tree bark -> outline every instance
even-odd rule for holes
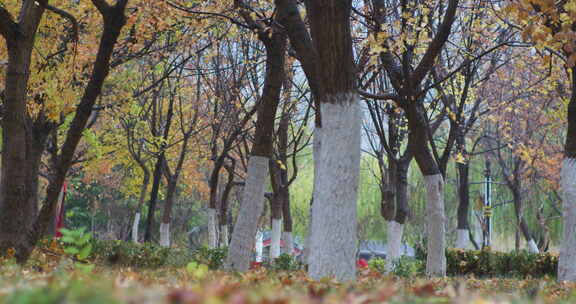
[[[139,227],[141,216],[141,209],[143,204],[144,204],[148,186],[150,178],[150,175],[148,169],[145,169],[143,175],[144,173],[142,184],[140,191],[139,201],[138,204],[137,211],[135,215],[133,224],[132,229],[132,241],[138,244],[139,240],[138,236],[139,234]]]
[[[402,240],[404,226],[409,214],[408,191],[408,185],[407,180],[408,168],[412,158],[404,158],[396,162],[394,183],[395,203],[396,204],[394,218],[388,222],[387,238],[388,242],[387,255],[387,271],[393,271],[395,263],[401,256]]]
[[[157,202],[160,184],[162,176],[162,168],[164,155],[165,154],[161,153],[156,162],[156,163],[153,175],[153,181],[148,208],[147,220],[146,223],[144,239],[145,242],[152,242],[152,230],[154,223],[154,217],[156,209]]]
[[[456,248],[466,249],[470,246],[469,231],[470,227],[469,226],[469,166],[468,162],[464,163],[457,163],[456,165],[458,172],[458,195],[459,203],[457,213],[457,235]]]
[[[34,247],[40,238],[44,234],[51,222],[60,192],[68,170],[71,166],[76,148],[82,137],[83,132],[92,113],[93,105],[100,94],[104,82],[109,72],[113,50],[121,31],[126,22],[124,12],[128,0],[119,0],[112,6],[100,1],[93,0],[94,4],[98,9],[103,18],[104,26],[92,72],[68,131],[58,159],[57,165],[48,186],[46,195],[39,215],[31,227],[26,226],[26,232],[20,236],[20,242],[16,248],[16,257],[19,263],[25,263],[29,257]],[[40,16],[34,15],[37,17],[22,22],[20,30],[30,39],[29,44],[33,45],[33,37],[39,21]],[[12,178],[8,175],[3,175],[1,184],[0,201],[10,198],[4,192],[21,191],[24,184],[16,185],[17,190],[10,189],[10,182],[4,181]],[[24,117],[26,105],[11,105],[7,103],[4,111],[15,115],[16,122]],[[37,1],[24,1],[23,9],[30,9],[37,12],[40,7],[45,7]],[[24,77],[27,83],[29,67],[19,71],[8,70],[9,73],[26,73]],[[5,138],[5,143],[22,149],[17,140],[14,144]],[[2,232],[0,232],[0,249],[6,245],[2,239]],[[21,11],[20,18],[27,18],[25,11]],[[20,153],[29,154],[24,148]],[[32,30],[30,30],[31,21],[33,23]],[[3,154],[3,171],[5,159]],[[2,35],[6,35],[2,28]],[[10,149],[5,145],[3,149]],[[20,178],[17,173],[15,179]],[[14,42],[7,41],[9,45]],[[0,8],[1,13],[5,8]],[[24,55],[28,57],[29,65],[29,55]],[[22,86],[22,82],[17,82]],[[28,133],[31,128],[27,128]],[[4,20],[0,26],[4,24]]]
[[[2,162],[0,182],[0,235],[0,255],[4,254],[10,248],[17,250],[26,246],[24,238],[37,215],[38,207],[37,195],[39,163],[47,137],[37,137],[32,127],[33,123],[27,112],[27,92],[30,73],[31,56],[35,41],[36,32],[45,8],[29,0],[22,3],[18,19],[15,23],[4,7],[0,8],[7,16],[2,15],[1,32],[5,39],[8,50],[8,64],[6,69],[2,124]]]
[[[513,197],[513,201],[516,215],[517,223],[527,243],[527,248],[529,252],[538,254],[539,250],[534,240],[531,232],[528,226],[524,216],[524,210],[522,194],[521,186],[518,183],[514,189],[512,189]],[[518,177],[514,177],[515,179]]]
[[[561,187],[563,202],[563,238],[560,249],[560,253],[558,265],[558,281],[576,281],[576,68],[572,67],[571,74],[571,98],[568,107],[567,121],[568,125],[565,147],[564,156],[561,173]]]

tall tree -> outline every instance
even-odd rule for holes
[[[39,237],[43,235],[51,221],[59,194],[67,172],[71,165],[76,149],[92,113],[92,109],[101,91],[105,79],[109,73],[112,55],[120,33],[126,22],[125,11],[127,0],[120,0],[113,6],[102,0],[92,0],[93,4],[103,18],[103,27],[96,57],[92,65],[92,71],[82,96],[60,152],[54,174],[50,180],[40,213],[37,218],[33,211],[37,202],[38,163],[46,142],[46,134],[50,127],[43,112],[38,116],[36,121],[30,117],[27,108],[27,90],[30,73],[31,57],[32,50],[36,42],[36,33],[41,18],[46,8],[55,11],[63,12],[48,5],[48,1],[23,1],[17,22],[4,6],[0,6],[0,32],[5,39],[9,55],[4,103],[2,173],[0,185],[0,208],[2,212],[0,231],[0,251],[7,252],[8,247],[14,249],[19,262],[26,262]],[[69,20],[76,20],[68,13],[64,12]]]

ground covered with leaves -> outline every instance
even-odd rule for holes
[[[4,261],[0,267],[0,303],[7,303],[292,303],[527,303],[576,303],[575,284],[557,283],[551,279],[518,279],[506,278],[478,279],[471,277],[452,277],[441,279],[427,279],[423,277],[403,278],[385,275],[367,268],[361,270],[357,282],[340,284],[328,279],[316,282],[307,278],[304,271],[284,271],[272,270],[261,267],[244,274],[238,274],[209,269],[201,264],[191,263],[185,267],[134,268],[109,266],[79,267],[78,262],[45,254],[24,267],[18,266],[10,261]]]

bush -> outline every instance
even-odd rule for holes
[[[284,253],[274,260],[274,262],[271,266],[272,270],[289,271],[294,271],[300,269],[300,265],[298,261],[291,255],[286,253]]]
[[[410,257],[406,256],[402,256],[394,263],[393,274],[400,277],[406,278],[415,276],[423,274],[425,271],[425,263],[422,261],[415,258]]]
[[[386,260],[385,260],[381,258],[373,258],[368,261],[368,267],[373,271],[384,273],[386,272]]]
[[[194,252],[194,260],[201,264],[207,265],[211,270],[220,269],[223,265],[227,255],[227,248],[214,248],[212,249],[205,246],[202,246]]]
[[[448,249],[446,253],[447,263],[447,275],[474,275],[480,277],[486,276],[521,277],[525,277],[530,276],[534,278],[548,276],[554,277],[556,274],[558,260],[558,256],[548,253],[533,254],[525,251],[506,253],[487,250],[474,250]]]
[[[93,251],[96,261],[115,265],[139,268],[153,268],[165,266],[183,267],[194,258],[189,250],[185,249],[168,248],[148,243],[141,244],[116,240],[115,241],[93,240]]]

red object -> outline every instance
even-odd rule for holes
[[[362,258],[358,260],[357,264],[359,268],[364,268],[368,267],[368,264],[366,260]]]
[[[251,269],[256,269],[261,267],[262,266],[262,262],[257,262],[253,261],[252,263],[251,261],[250,268]]]
[[[61,196],[59,202],[57,202],[56,214],[55,227],[55,234],[56,238],[58,238],[62,236],[60,229],[65,227],[64,226],[64,211],[65,213],[64,203],[66,195],[67,189],[67,185],[64,181],[61,192],[62,190]]]

